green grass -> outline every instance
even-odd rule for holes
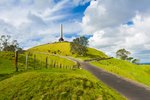
[[[32,52],[36,52],[34,51],[39,52],[43,52],[53,54],[58,54],[67,56],[68,55],[72,55],[70,51],[70,43],[68,42],[60,42],[62,43],[58,42],[57,43],[53,43],[47,44],[42,45],[31,48],[27,51]]]
[[[13,62],[9,60],[1,58],[0,59],[0,81],[5,79],[12,76],[10,75],[15,72],[15,68]]]
[[[10,78],[4,80],[0,82],[0,99],[3,100],[13,99],[22,100],[27,100],[31,99],[36,100],[49,100],[51,97],[51,99],[60,100],[71,100],[69,99],[76,100],[102,100],[124,100],[124,97],[121,96],[113,90],[109,88],[99,81],[89,73],[85,71],[81,70],[74,70],[56,69],[52,69],[50,70],[38,70],[29,72],[25,72],[21,74],[16,75]]]
[[[0,74],[10,74],[14,72],[15,71],[15,67],[12,61],[6,59],[0,58]]]
[[[6,52],[4,52],[3,55],[7,54],[7,56],[5,56],[5,59],[0,58],[0,75],[4,75],[0,78],[0,100],[11,99],[19,99],[23,100],[30,99],[38,99],[49,100],[50,98],[57,99],[72,99],[77,100],[75,99],[86,100],[84,99],[89,100],[93,99],[93,100],[97,99],[102,100],[124,100],[124,97],[117,93],[113,90],[104,85],[103,83],[99,81],[93,76],[89,73],[83,70],[75,69],[74,70],[68,69],[58,69],[54,68],[37,70],[32,70],[16,73],[14,67],[14,65],[12,61],[13,57],[8,60],[8,57],[9,59],[11,53]],[[49,57],[57,60],[61,60],[66,63],[70,65],[75,63],[71,61],[64,58],[58,58],[58,56],[53,56],[55,57]],[[43,58],[47,57],[42,55],[44,54],[40,55],[36,55],[37,59],[40,60],[44,62]],[[19,62],[24,62],[25,54],[20,54],[19,57],[22,61]]]
[[[35,53],[37,60],[44,62],[46,62],[46,57],[48,57],[48,64],[50,64],[50,65],[54,62],[58,63],[56,64],[61,64],[65,66],[72,66],[76,64],[76,63],[68,59],[61,57],[57,56],[57,55],[43,54],[37,54]]]
[[[70,56],[82,59],[87,60],[94,58],[107,58],[108,56],[102,52],[92,48],[88,48],[88,50],[87,55],[82,57],[82,56],[75,55],[75,54],[73,55],[70,51],[70,43],[68,42],[57,42],[55,43],[46,44],[38,46],[31,48],[28,50],[27,51],[28,53],[32,53],[34,56],[34,54],[37,55],[37,59],[41,61],[44,61],[45,60],[47,56],[54,61],[48,61],[51,62],[56,61],[62,64],[62,65],[69,66],[74,66],[75,64],[75,63],[65,58],[63,58],[55,55]]]
[[[97,50],[93,48],[88,48],[88,51],[86,56],[82,57],[75,55],[73,55],[70,51],[70,43],[68,42],[58,42],[56,43],[46,44],[34,47],[29,49],[28,52],[43,52],[51,54],[56,54],[66,56],[71,56],[81,58],[85,60],[88,59],[94,58],[96,57],[107,58],[108,56],[102,52]]]
[[[126,61],[120,60],[114,58],[112,59],[106,60],[102,60],[97,62],[95,61],[90,63],[92,64],[99,67],[104,69],[105,70],[112,72],[123,77],[131,79],[142,83],[146,85],[150,86],[150,66],[138,65],[133,64]]]

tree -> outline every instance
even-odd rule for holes
[[[119,58],[123,60],[127,60],[129,54],[132,54],[130,52],[124,49],[119,49],[116,53],[116,57]]]
[[[133,58],[132,63],[137,64],[141,61],[138,59],[134,59]]]
[[[9,41],[10,37],[9,35],[4,36],[6,35],[2,35],[0,38],[0,49],[1,51],[9,45]]]
[[[127,61],[132,62],[132,61],[134,58],[133,57],[129,57],[128,56]]]
[[[19,48],[19,44],[18,44],[17,40],[13,40],[13,41],[10,40],[11,36],[7,35],[2,35],[0,38],[0,51],[13,51],[13,52]]]
[[[86,37],[82,36],[82,37],[77,38],[72,41],[74,42],[71,42],[71,51],[74,55],[76,52],[76,54],[84,56],[84,54],[85,56],[87,52],[88,40]]]

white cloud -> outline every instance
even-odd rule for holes
[[[85,0],[81,0],[76,4],[73,2],[69,0],[62,0],[58,2],[55,2],[55,0],[0,0],[0,10],[1,14],[0,19],[0,35],[4,34],[7,35],[7,34],[11,35],[13,39],[17,39],[20,44],[23,48],[28,48],[37,45],[50,42],[57,41],[58,36],[60,31],[60,23],[63,23],[64,25],[64,32],[67,33],[76,33],[80,31],[81,30],[79,21],[74,20],[70,20],[63,22],[66,18],[68,18],[73,15],[70,11],[73,7],[79,5],[82,1],[83,3],[87,2]],[[71,40],[69,39],[67,38],[67,40]]]
[[[83,33],[92,34],[94,36],[89,39],[90,43],[90,47],[91,46],[104,51],[108,54],[112,56],[115,56],[116,49],[117,50],[121,48],[125,48],[132,52],[134,57],[140,58],[143,62],[150,62],[150,59],[146,56],[144,55],[149,55],[150,53],[150,38],[149,40],[150,34],[150,29],[149,25],[150,21],[150,13],[149,15],[150,8],[148,5],[150,2],[149,0],[121,0],[117,1],[111,0],[101,0],[97,1],[93,0],[90,5],[86,10],[82,19],[82,23]],[[130,21],[133,21],[134,25],[127,25],[126,23]],[[145,51],[149,51],[147,52],[145,54]]]

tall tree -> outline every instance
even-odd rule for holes
[[[119,49],[116,53],[116,57],[119,58],[123,60],[127,60],[129,54],[132,54],[130,52],[124,49]]]
[[[72,41],[74,42],[71,42],[71,52],[74,54],[75,53],[79,55],[83,55],[82,56],[86,55],[87,52],[88,40],[86,37],[82,36],[82,37],[77,38]]]
[[[7,35],[2,35],[0,38],[0,51],[13,51],[13,52],[19,48],[19,44],[18,44],[17,40],[13,40],[13,41],[10,40],[11,36]]]

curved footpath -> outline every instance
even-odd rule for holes
[[[73,58],[68,58],[75,61],[76,61],[80,63],[82,67],[83,68],[90,72],[94,75],[100,80],[112,88],[116,90],[121,94],[125,96],[128,100],[150,100],[150,89],[149,87],[133,81],[126,79],[122,77],[118,76],[115,74],[105,71],[102,69],[94,66],[86,62],[81,62]]]
[[[128,99],[131,100],[150,100],[150,88],[139,84],[135,82],[130,81],[116,75],[105,71],[99,68],[89,64],[89,63],[84,62],[80,62],[80,63],[84,69],[88,70],[90,72],[94,75],[100,80],[104,82],[106,84],[116,90],[123,95]]]

